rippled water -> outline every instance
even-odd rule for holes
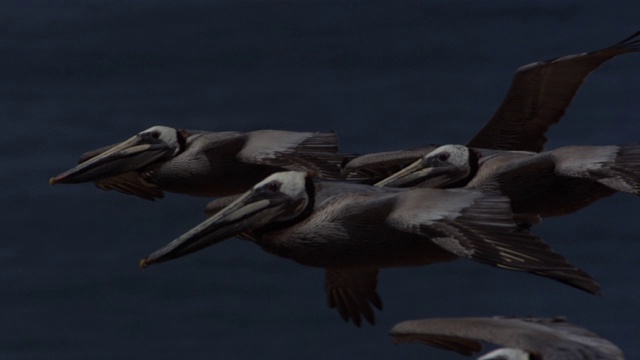
[[[343,151],[362,153],[412,147],[434,142],[466,142],[497,108],[517,67],[533,61],[601,48],[639,30],[638,4],[594,2],[470,2],[212,1],[60,2],[0,1],[0,116],[3,120],[0,190],[4,235],[0,247],[1,324],[0,358],[284,358],[425,358],[456,359],[462,357],[419,345],[394,346],[386,333],[395,322],[423,317],[513,315],[566,316],[617,343],[631,359],[637,358],[640,311],[638,198],[625,194],[606,199],[572,216],[547,220],[535,230],[568,259],[591,273],[602,284],[603,296],[598,298],[549,280],[530,275],[498,270],[467,261],[417,268],[383,270],[378,289],[386,305],[374,327],[355,328],[326,307],[322,271],[271,256],[250,243],[234,239],[181,260],[140,272],[137,260],[201,221],[207,200],[174,195],[153,203],[86,185],[48,187],[47,179],[73,165],[83,151],[116,142],[155,124],[207,130],[247,130],[267,128],[294,130],[337,130]],[[549,148],[573,144],[638,143],[639,128],[640,53],[612,60],[590,77],[560,124],[549,132]]]

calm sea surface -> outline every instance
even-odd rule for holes
[[[138,260],[200,222],[207,199],[168,194],[164,200],[153,202],[97,189],[92,184],[47,186],[48,178],[74,165],[81,152],[114,143],[156,124],[193,129],[245,131],[264,128],[309,131],[337,130],[343,151],[362,153],[413,147],[431,143],[466,142],[494,112],[507,90],[515,68],[534,61],[602,48],[640,30],[640,3],[578,2],[571,1],[509,2],[194,1],[44,1],[0,0],[0,151],[0,198],[3,235],[0,244],[0,359],[140,359],[153,358],[458,359],[462,357],[418,344],[394,346],[387,332],[398,321],[427,317],[513,315],[565,316],[620,345],[630,359],[640,359],[640,305],[640,199],[627,194],[613,196],[571,216],[546,220],[534,230],[569,260],[588,271],[602,284],[603,297],[596,297],[538,276],[499,270],[467,261],[425,267],[383,270],[378,287],[385,304],[376,326],[354,327],[326,306],[323,271],[269,255],[250,243],[233,239],[186,258],[141,272]],[[636,143],[640,141],[640,53],[611,60],[588,79],[560,124],[550,130],[548,148],[569,145]]]

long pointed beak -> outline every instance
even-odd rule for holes
[[[276,207],[280,202],[268,199],[253,199],[253,194],[250,190],[223,209],[189,231],[140,261],[141,268],[145,268],[149,265],[174,259],[200,250],[241,233],[246,230],[265,224],[280,212],[266,210]]]
[[[403,187],[410,186],[414,183],[427,177],[436,169],[432,167],[425,167],[423,159],[419,159],[401,170],[382,180],[375,184],[373,186],[383,187],[387,186],[394,187]]]
[[[160,142],[156,143],[149,143],[149,139],[136,135],[123,142],[88,160],[79,164],[73,168],[49,179],[50,186],[59,183],[78,183],[94,181],[122,174],[130,171],[137,170],[169,154],[171,150],[166,144]]]

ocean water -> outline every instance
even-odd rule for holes
[[[157,123],[180,128],[226,131],[264,129],[338,132],[343,152],[364,153],[413,147],[431,143],[466,142],[494,112],[507,90],[515,69],[530,62],[597,49],[614,43],[640,29],[640,3],[556,1],[531,2],[357,1],[0,1],[0,117],[2,121],[0,191],[4,235],[0,245],[0,359],[281,358],[334,359],[458,359],[464,357],[418,344],[395,346],[387,332],[398,321],[430,317],[475,316],[565,316],[620,345],[630,360],[640,358],[640,283],[639,198],[621,193],[570,216],[546,220],[533,230],[575,264],[589,272],[603,286],[600,298],[544,278],[492,268],[464,260],[426,267],[382,270],[378,287],[386,308],[377,314],[377,325],[355,328],[326,306],[323,271],[269,255],[246,241],[231,239],[189,257],[141,271],[137,261],[201,221],[207,199],[171,194],[156,203],[96,188],[92,184],[48,186],[47,179],[73,166],[82,152],[125,139]],[[611,60],[588,79],[561,122],[550,130],[547,149],[567,145],[638,143],[640,132],[640,54],[630,54]]]

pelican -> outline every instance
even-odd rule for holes
[[[565,56],[544,61],[528,64],[517,69],[506,97],[495,113],[481,129],[466,145],[475,148],[539,152],[543,150],[547,139],[545,134],[549,127],[560,120],[577,92],[590,73],[607,61],[620,55],[640,51],[640,31],[611,46],[595,51]],[[350,179],[375,182],[387,177],[433,150],[437,145],[432,145],[414,149],[367,154],[356,158],[346,164],[343,170],[344,175]]]
[[[599,287],[585,272],[568,263],[566,259],[553,251],[539,238],[520,228],[514,223],[508,198],[497,194],[485,194],[474,190],[408,189],[378,188],[366,185],[340,182],[314,182],[311,173],[290,171],[276,173],[259,182],[249,191],[235,198],[221,200],[223,204],[214,208],[221,209],[202,223],[142,260],[141,267],[181,257],[237,235],[254,242],[267,252],[310,266],[325,268],[325,284],[329,306],[337,309],[345,321],[351,320],[360,327],[362,317],[374,325],[373,307],[382,309],[382,303],[376,290],[378,268],[425,265],[454,260],[461,257],[505,269],[529,272],[554,279],[594,294],[599,293]]]
[[[397,173],[377,183],[376,186],[413,186],[442,188],[463,187],[476,189],[482,191],[495,191],[510,197],[513,212],[517,215],[526,214],[548,217],[572,213],[604,197],[620,191],[640,195],[640,145],[580,146],[569,146],[539,153],[515,151],[505,151],[473,149],[463,145],[443,145]]]
[[[338,155],[337,134],[267,130],[247,132],[215,132],[180,130],[164,126],[154,126],[118,144],[83,153],[77,166],[50,179],[50,184],[93,182],[100,188],[106,190],[115,190],[150,200],[163,197],[164,191],[207,197],[229,195],[243,192],[271,173],[286,170],[308,170],[317,172],[321,178],[336,179],[340,177],[340,166],[347,155]]]
[[[479,360],[624,360],[624,354],[616,345],[588,330],[570,323],[564,318],[533,318],[472,317],[468,318],[437,318],[406,321],[396,324],[390,331],[396,343],[404,343],[418,341],[441,349],[454,351],[469,356],[482,350],[481,341],[508,347],[495,350],[480,357]]]

